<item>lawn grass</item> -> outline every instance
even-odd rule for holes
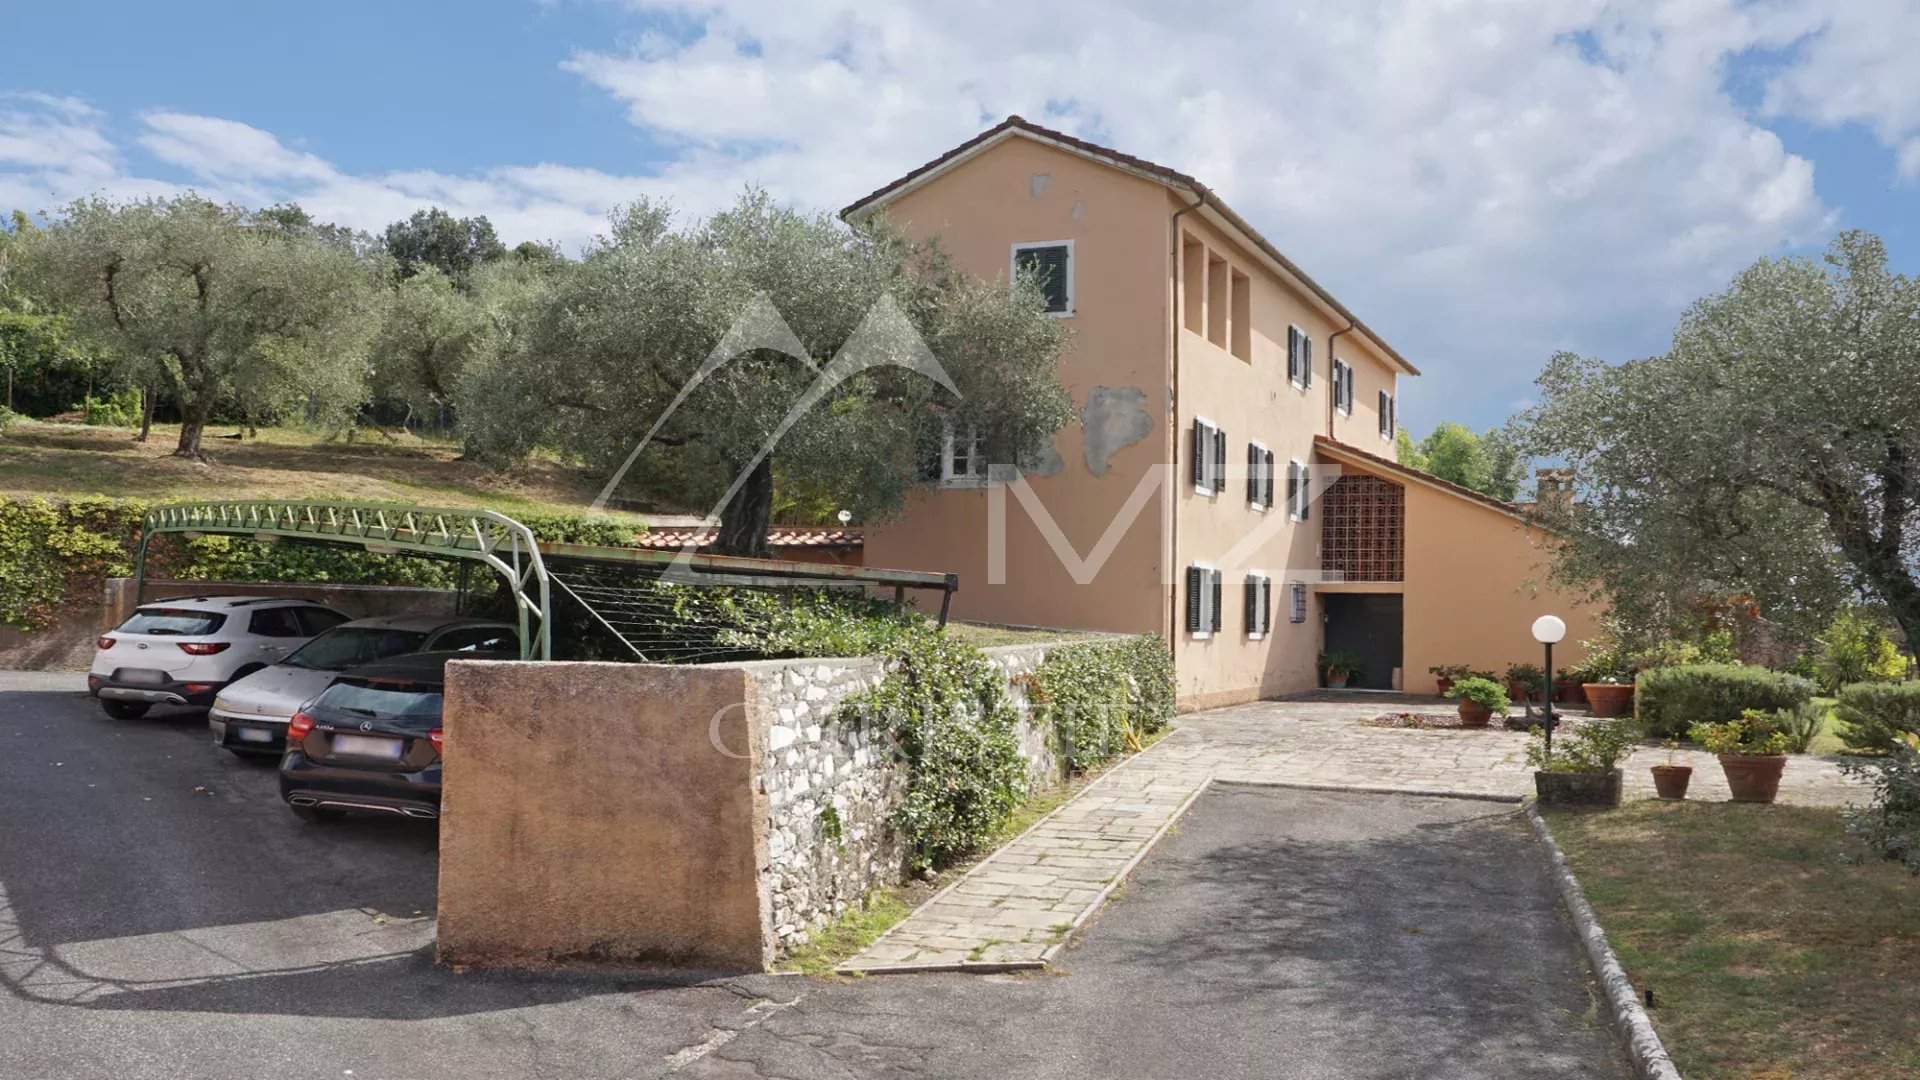
[[[1811,702],[1824,713],[1824,722],[1821,730],[1809,747],[1807,753],[1817,755],[1841,754],[1850,752],[1839,734],[1843,726],[1833,710],[1837,702],[1837,698],[1816,696]]]
[[[1843,832],[1840,811],[1823,808],[1639,801],[1614,811],[1552,814],[1548,819],[1634,984],[1656,993],[1651,1017],[1683,1075],[1692,1080],[1877,1080],[1920,1075],[1920,881],[1897,864],[1878,859]]]
[[[216,437],[235,433],[225,425],[209,428],[205,442],[206,464],[173,457],[178,425],[156,424],[148,442],[134,442],[131,429],[20,421],[0,435],[0,495],[64,498],[89,495],[135,498],[158,502],[204,499],[324,499],[461,507],[482,506],[507,513],[585,513],[598,489],[584,472],[541,457],[508,471],[460,460],[459,445],[410,435],[363,431],[351,441],[329,433],[293,428],[262,428],[255,437],[233,440]],[[638,515],[607,514],[643,523]]]

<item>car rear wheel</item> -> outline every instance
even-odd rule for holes
[[[331,808],[294,805],[290,807],[295,816],[308,823],[323,823],[339,821],[345,817],[344,811]]]
[[[103,699],[99,702],[106,714],[112,718],[122,720],[132,720],[142,718],[152,706],[148,703]]]

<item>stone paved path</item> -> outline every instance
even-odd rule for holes
[[[848,972],[1041,968],[1209,782],[1265,784],[1494,797],[1518,800],[1532,791],[1531,769],[1525,763],[1526,735],[1507,731],[1410,730],[1362,726],[1358,720],[1401,708],[1444,709],[1432,700],[1382,696],[1258,702],[1187,715],[1161,742],[1115,768],[1024,834],[997,851],[841,967]],[[1841,777],[1834,758],[1793,757],[1782,781],[1781,803],[1836,806],[1864,799],[1865,787]],[[1690,798],[1720,802],[1729,794],[1713,755],[1681,750],[1674,761],[1694,766]],[[1665,761],[1665,750],[1643,747],[1624,765],[1627,798],[1652,797],[1651,765]]]

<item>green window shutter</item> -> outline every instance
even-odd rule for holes
[[[1070,249],[1066,244],[1018,249],[1015,256],[1016,272],[1030,273],[1039,285],[1046,299],[1045,311],[1052,313],[1064,313],[1070,310]]]

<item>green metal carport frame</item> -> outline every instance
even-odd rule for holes
[[[502,576],[516,600],[522,659],[551,660],[551,583],[535,536],[526,525],[494,511],[300,501],[235,500],[183,503],[156,507],[146,516],[134,567],[135,599],[141,595],[148,546],[154,536],[162,533],[235,535],[264,540],[290,539],[360,547],[376,554],[406,553],[482,562]]]

